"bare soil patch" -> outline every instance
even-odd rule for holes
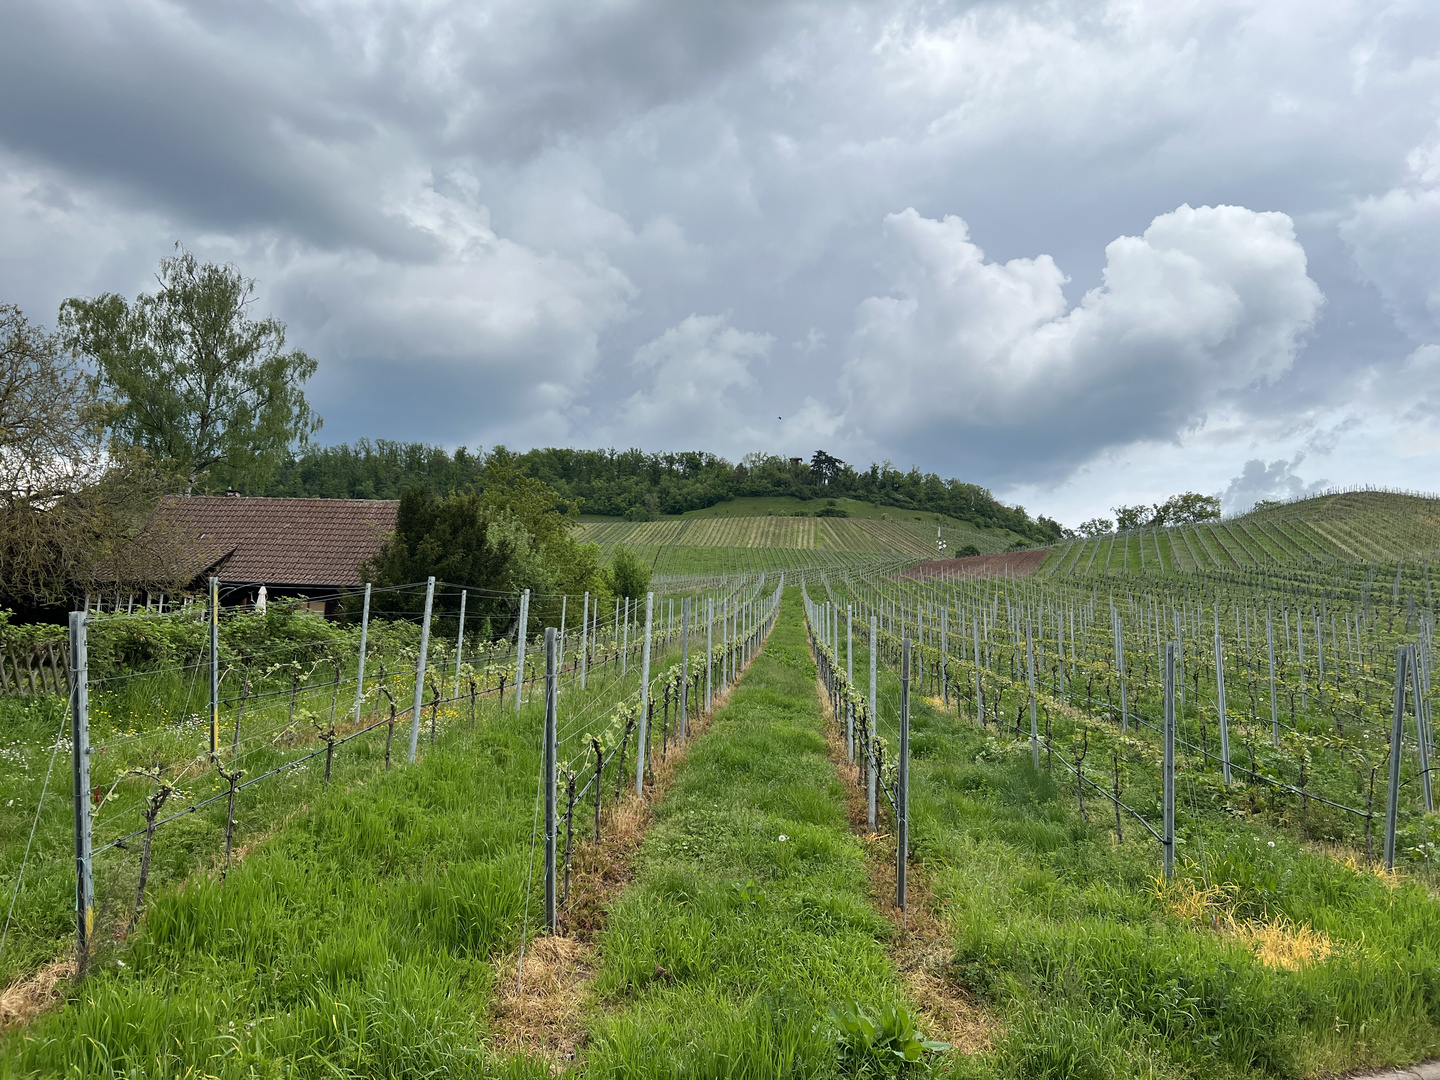
[[[1007,553],[928,561],[904,571],[903,576],[920,579],[942,576],[969,578],[1012,577],[1025,577],[1039,569],[1050,550],[1040,549]]]

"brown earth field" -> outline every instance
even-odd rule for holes
[[[928,561],[904,571],[904,576],[915,578],[926,578],[942,576],[975,578],[1009,576],[1022,578],[1036,571],[1050,552],[1046,549]]]

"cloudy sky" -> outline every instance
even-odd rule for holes
[[[258,278],[262,303],[321,364],[311,390],[329,442],[372,436],[466,445],[568,445],[836,454],[857,464],[883,459],[977,482],[1067,522],[1187,488],[1225,494],[1227,509],[1332,483],[1440,489],[1440,6],[1425,2],[1084,0],[1031,3],[613,0],[179,3],[162,0],[15,0],[0,11],[0,297],[48,323],[65,296],[142,292],[175,242]]]

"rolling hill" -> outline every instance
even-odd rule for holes
[[[1426,562],[1440,552],[1440,497],[1395,492],[1360,490],[1324,494],[1282,504],[1272,504],[1224,521],[1181,527],[1136,530],[1069,542],[1053,547],[1040,572],[1048,577],[1209,572],[1344,563],[1398,563],[1405,560]]]
[[[741,567],[758,568],[882,561],[913,562],[935,557],[940,551],[936,539],[943,539],[949,553],[971,544],[984,554],[1005,551],[1024,539],[1008,530],[983,528],[940,514],[904,511],[848,499],[804,501],[781,497],[735,499],[700,510],[644,522],[583,518],[575,535],[581,541],[599,543],[604,549],[623,544],[650,559],[656,573],[719,572]],[[826,508],[844,512],[846,516],[814,516]]]

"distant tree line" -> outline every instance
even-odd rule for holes
[[[1104,535],[1116,530],[1127,531],[1143,528],[1156,528],[1185,525],[1221,519],[1221,503],[1219,497],[1190,492],[1170,496],[1164,503],[1123,505],[1112,508],[1116,519],[1094,518],[1083,522],[1078,528],[1078,535],[1086,537]]]
[[[420,488],[435,495],[484,490],[486,474],[498,467],[540,480],[560,494],[561,508],[635,520],[705,508],[741,496],[788,496],[803,500],[849,498],[904,510],[942,514],[983,527],[1004,528],[1037,543],[1053,542],[1064,534],[1060,524],[1044,516],[1032,518],[1023,507],[1003,505],[986,488],[914,469],[902,472],[887,461],[859,470],[821,450],[808,460],[755,453],[734,464],[710,452],[648,453],[638,450],[543,448],[517,453],[500,446],[486,453],[461,447],[453,452],[419,443],[361,439],[355,443],[323,447],[310,445],[277,466],[261,484],[221,468],[212,471],[207,488],[223,490],[230,485],[247,494],[345,498],[399,498],[407,489]]]

